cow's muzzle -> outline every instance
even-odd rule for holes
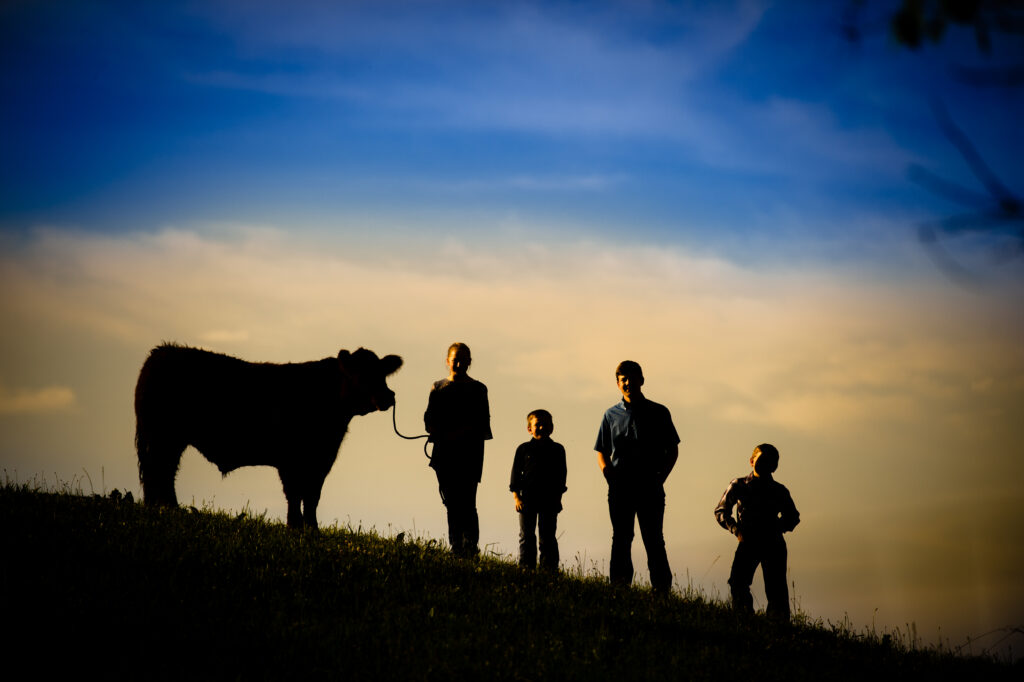
[[[373,401],[374,408],[379,411],[385,411],[390,409],[395,403],[395,394],[391,391],[387,391],[386,393],[374,396]]]

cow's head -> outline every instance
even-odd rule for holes
[[[395,395],[386,384],[386,377],[398,370],[404,361],[398,356],[390,354],[380,359],[374,352],[361,348],[352,353],[342,349],[338,355],[339,367],[343,375],[348,378],[347,398],[356,414],[364,415],[377,410],[382,411],[390,409],[395,404]]]

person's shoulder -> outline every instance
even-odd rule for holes
[[[546,447],[557,452],[565,453],[565,449],[563,445],[552,439],[549,437],[543,440],[546,440]]]
[[[448,386],[451,382],[448,378],[444,378],[433,382],[431,391],[435,391],[440,390]]]
[[[732,479],[727,487],[727,491],[731,490],[736,491],[741,491],[747,488],[749,476],[744,476]]]
[[[487,389],[486,385],[482,382],[470,376],[466,375],[455,382],[448,381],[450,383],[457,384],[460,390],[464,391],[486,393]]]
[[[646,398],[645,403],[645,408],[650,411],[659,413],[665,416],[670,416],[670,412],[669,408],[662,404]]]
[[[773,479],[773,486],[778,492],[789,496],[790,492],[786,486],[777,480]]]
[[[626,409],[624,402],[620,400],[605,410],[604,414],[605,418],[613,418],[617,416],[621,415],[625,413]]]

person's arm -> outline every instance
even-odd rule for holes
[[[489,440],[493,438],[490,422],[490,416],[488,392],[486,386],[481,383],[482,390],[481,421],[480,427],[482,432],[481,434],[483,440]]]
[[[783,486],[782,490],[784,494],[783,497],[781,513],[779,523],[780,531],[784,533],[792,531],[800,522],[800,517],[788,489]]]
[[[676,443],[666,448],[665,461],[665,468],[662,474],[662,485],[667,479],[667,478],[673,469],[678,459],[679,454],[678,443]]]
[[[732,481],[723,494],[714,512],[715,517],[720,526],[732,533],[736,535],[740,539],[737,522],[733,517],[733,509],[736,503],[735,495],[734,491],[737,481]]]
[[[559,450],[557,463],[558,465],[558,477],[556,489],[561,493],[564,493],[567,489],[566,483],[567,481],[567,459],[564,447],[560,447]]]
[[[518,446],[513,459],[513,463],[511,472],[509,489],[515,497],[518,511],[521,503],[519,496],[522,486],[522,446]]]
[[[436,392],[436,388],[432,387],[428,397],[428,405],[424,414],[424,423],[427,433],[432,436],[434,435],[436,415],[436,403],[435,398]]]
[[[598,456],[598,467],[607,481],[613,470],[610,459],[612,448],[612,439],[610,425],[606,416],[602,421],[596,441],[595,446],[595,450]]]

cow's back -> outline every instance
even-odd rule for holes
[[[246,465],[280,465],[282,457],[293,449],[329,451],[332,462],[348,422],[340,413],[340,372],[331,360],[292,364],[252,363],[229,356],[200,349],[174,345],[155,347],[141,369],[136,389],[137,438],[181,448],[191,444],[224,472]]]

